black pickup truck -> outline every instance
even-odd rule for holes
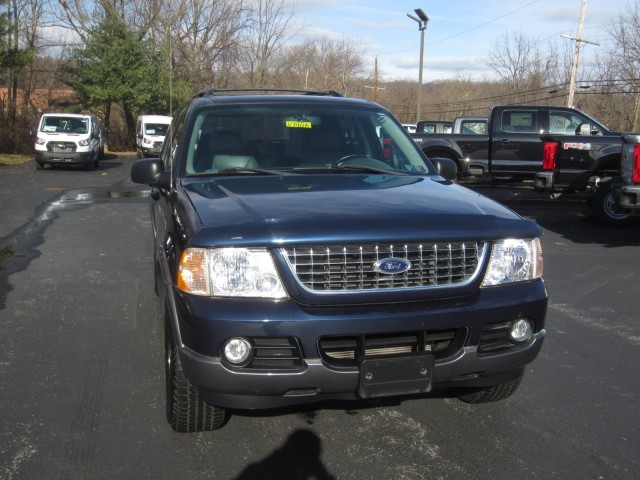
[[[594,122],[581,124],[576,136],[562,136],[551,134],[542,135],[543,147],[543,162],[541,171],[536,174],[534,187],[537,191],[551,194],[554,198],[574,194],[585,195],[588,204],[596,217],[607,226],[625,226],[633,222],[633,216],[628,209],[621,208],[620,203],[621,185],[623,181],[621,174],[621,154],[623,146],[623,139],[628,137],[630,154],[633,155],[632,145],[635,135],[623,135],[609,130],[599,124]]]
[[[571,108],[551,106],[510,106],[494,106],[491,111],[486,135],[470,134],[413,134],[412,138],[429,158],[446,158],[456,161],[460,178],[475,176],[484,176],[500,179],[533,180],[543,167],[543,142],[540,135],[551,135],[560,141],[570,144],[587,144],[598,145],[598,156],[610,154],[610,150],[617,149],[617,159],[619,163],[620,151],[620,134],[612,132],[598,122],[581,111]],[[616,154],[612,151],[612,164]],[[585,133],[589,138],[587,143],[584,138]]]

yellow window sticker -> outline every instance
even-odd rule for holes
[[[308,129],[312,128],[312,125],[310,121],[301,121],[287,120],[285,124],[287,128],[308,128]]]

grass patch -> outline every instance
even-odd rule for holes
[[[6,164],[4,165],[25,163],[34,159],[34,155],[18,154],[0,154],[0,164]]]

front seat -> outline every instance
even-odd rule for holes
[[[243,142],[241,136],[236,132],[228,130],[220,130],[209,133],[201,142],[196,155],[194,167],[195,171],[200,172],[211,170],[221,170],[227,168],[255,168],[258,166],[254,157],[245,154],[243,148]]]

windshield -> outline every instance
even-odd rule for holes
[[[60,116],[45,116],[42,120],[40,131],[48,133],[71,133],[86,134],[89,130],[89,119],[87,118],[70,117]]]
[[[434,170],[412,140],[400,125],[384,111],[331,105],[287,105],[271,105],[220,107],[204,110],[197,116],[190,137],[184,170],[187,175],[209,174],[232,170],[243,171],[309,172],[318,170],[355,171],[362,170],[411,174],[432,174]]]
[[[147,123],[144,127],[144,133],[147,135],[155,135],[166,136],[170,124],[156,123]]]

